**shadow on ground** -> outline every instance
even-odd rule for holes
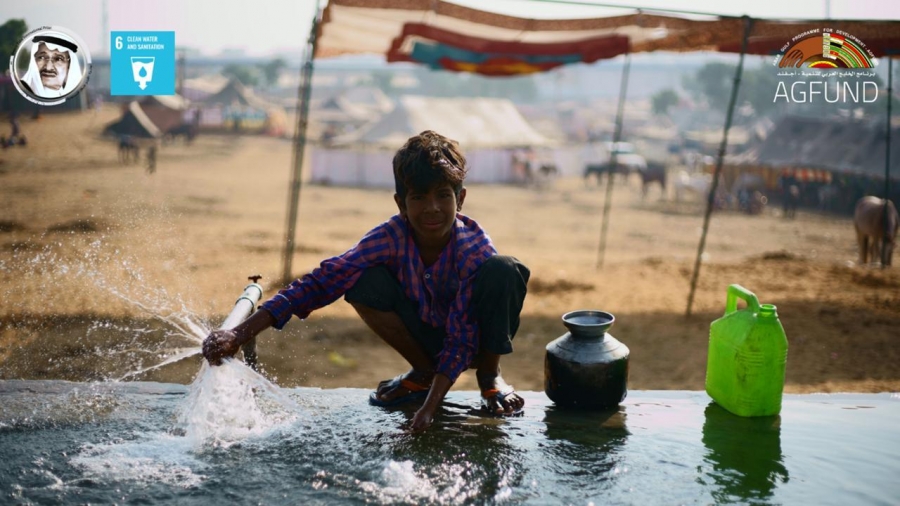
[[[57,379],[75,381],[95,381],[121,378],[174,383],[190,383],[200,366],[199,343],[158,320],[114,319],[89,314],[70,317],[40,318],[22,314],[0,319],[0,379]],[[789,341],[786,387],[787,392],[840,391],[897,391],[900,384],[900,354],[895,332],[900,326],[900,316],[857,308],[781,301],[774,300]],[[405,370],[405,364],[394,351],[375,337],[359,320],[344,318],[315,318],[304,321],[293,320],[282,332],[268,330],[259,336],[258,350],[263,372],[282,386],[354,387],[368,388]],[[617,321],[610,333],[631,349],[629,388],[639,390],[675,389],[702,390],[704,386],[709,324],[722,314],[702,313],[687,317],[680,313],[617,313]],[[566,332],[558,317],[531,317],[524,318],[514,343],[515,352],[501,361],[505,377],[519,389],[542,391],[545,345]],[[134,373],[181,355],[189,355],[168,365],[138,374]],[[459,388],[474,387],[473,374],[463,375]]]

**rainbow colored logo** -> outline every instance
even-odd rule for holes
[[[796,36],[790,43],[785,45],[777,67],[830,69],[835,68],[874,68],[876,64],[872,52],[857,38],[843,31],[826,29],[822,30],[815,29]]]

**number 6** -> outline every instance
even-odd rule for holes
[[[117,36],[115,40],[115,48],[118,50],[122,49],[122,38],[121,36]]]

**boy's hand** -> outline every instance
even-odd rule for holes
[[[210,333],[208,337],[204,340],[202,347],[202,353],[211,365],[221,365],[222,358],[231,357],[240,349],[241,342],[237,333],[233,330],[215,330]]]
[[[422,406],[415,414],[410,423],[409,428],[410,432],[419,432],[423,431],[432,425],[434,412],[426,406]]]
[[[428,396],[421,407],[414,415],[408,427],[411,432],[420,432],[431,426],[434,416],[436,412],[453,383],[447,376],[439,373],[435,375]]]
[[[275,321],[271,314],[263,309],[255,312],[247,319],[232,329],[228,330],[223,329],[212,331],[204,341],[202,347],[202,353],[211,365],[221,365],[222,358],[231,357],[239,350],[241,346],[265,329],[273,325]]]

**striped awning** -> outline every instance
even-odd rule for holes
[[[471,72],[489,75],[518,75],[544,71],[566,64],[579,62],[586,63],[623,54],[656,51],[704,51],[737,52],[741,50],[746,19],[738,17],[699,16],[682,17],[639,11],[616,16],[575,19],[530,19],[489,12],[438,0],[329,0],[319,27],[316,57],[326,57],[355,53],[375,53],[384,55],[388,61],[418,62],[437,69]],[[850,34],[877,58],[900,48],[900,21],[832,20],[794,20],[752,19],[747,49],[749,54],[778,54],[798,35],[828,29],[835,35]],[[843,39],[834,38],[834,43],[839,45]]]

